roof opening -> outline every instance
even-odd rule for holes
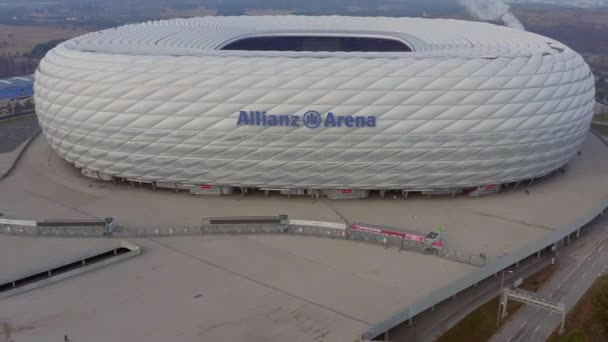
[[[222,47],[221,50],[267,51],[295,51],[318,52],[412,52],[411,48],[402,42],[394,39],[370,37],[336,36],[313,36],[298,35],[294,36],[261,36],[243,38],[229,43]]]

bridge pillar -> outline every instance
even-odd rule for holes
[[[537,258],[540,258],[542,254],[542,250],[538,250],[540,251],[537,251]]]
[[[580,229],[581,228],[577,229],[576,233],[576,237],[579,238],[580,236]]]
[[[500,301],[502,306],[502,310],[501,317],[502,318],[504,319],[507,315],[507,309],[508,297],[505,293],[501,293]]]

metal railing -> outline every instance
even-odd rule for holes
[[[199,227],[171,227],[133,228],[117,227],[110,218],[103,221],[53,221],[52,225],[48,225],[48,221],[29,221],[7,220],[0,219],[0,234],[31,236],[62,237],[113,237],[117,238],[140,237],[155,237],[201,235],[262,235],[267,234],[277,235],[281,234],[307,236],[335,239],[372,244],[388,248],[395,248],[401,251],[409,251],[427,255],[431,255],[452,261],[480,267],[486,264],[484,259],[469,254],[437,248],[424,243],[403,239],[398,237],[351,229],[351,226],[341,223],[300,220],[289,220],[285,214],[277,217],[265,217],[203,218]],[[62,226],[61,222],[67,223]]]

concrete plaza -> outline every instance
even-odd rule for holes
[[[5,300],[0,304],[0,339],[23,341],[61,338],[67,333],[73,340],[220,341],[353,341],[377,322],[394,315],[432,292],[474,272],[478,268],[434,257],[353,242],[289,236],[197,236],[130,240],[145,249],[138,257]],[[228,216],[288,214],[292,218],[339,222],[364,222],[423,232],[444,226],[447,249],[472,253],[485,252],[490,260],[506,255],[576,220],[608,198],[608,184],[603,180],[608,168],[605,144],[591,134],[578,157],[571,163],[566,172],[530,186],[528,195],[522,189],[479,198],[447,198],[374,199],[338,202],[319,199],[251,196],[196,197],[183,193],[136,188],[88,179],[53,153],[41,135],[33,141],[9,177],[0,182],[0,210],[6,218],[22,219],[115,217],[121,225],[132,227],[198,226],[204,216]],[[14,274],[25,264],[32,269],[108,240],[102,239],[33,238],[0,236],[0,257],[9,261],[0,263],[0,274]]]

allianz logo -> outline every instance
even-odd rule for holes
[[[263,111],[239,111],[237,125],[252,126],[280,126],[297,127],[304,126],[312,129],[320,127],[350,127],[355,128],[372,127],[376,127],[377,121],[375,116],[343,115],[337,115],[332,112],[329,112],[322,116],[318,111],[310,110],[301,115],[295,114],[270,114]]]

